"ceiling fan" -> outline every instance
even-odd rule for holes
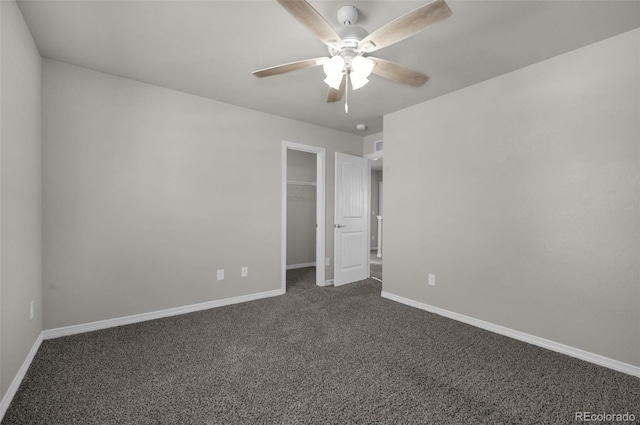
[[[363,28],[355,24],[358,16],[358,10],[353,6],[343,6],[338,11],[338,19],[341,25],[334,29],[306,0],[279,0],[277,2],[328,46],[330,57],[321,57],[293,62],[259,70],[252,72],[257,77],[266,77],[322,65],[326,76],[325,82],[329,87],[327,102],[339,102],[346,92],[348,97],[349,80],[354,91],[368,83],[368,77],[372,73],[387,79],[416,87],[425,83],[429,79],[426,75],[390,61],[367,55],[370,53],[401,41],[421,31],[431,24],[449,17],[452,13],[445,0],[436,0],[422,6],[390,22],[370,34]],[[348,112],[348,106],[345,102],[345,112]]]

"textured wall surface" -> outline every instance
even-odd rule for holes
[[[383,140],[383,132],[379,132],[368,136],[365,136],[363,142],[363,154],[370,154],[375,152],[375,142],[382,140]]]
[[[283,140],[327,148],[327,223],[333,223],[333,157],[336,150],[361,155],[363,138],[331,130],[49,60],[43,60],[44,277],[45,329],[54,328],[279,289],[281,284],[281,157]],[[333,227],[327,224],[327,256],[333,255]],[[225,269],[225,281],[216,281],[216,269]],[[249,277],[240,278],[240,267],[249,266]],[[327,280],[332,277],[332,268],[327,268]]]
[[[3,397],[42,329],[41,214],[42,199],[41,182],[40,77],[41,69],[40,56],[16,3],[12,1],[1,1],[0,5],[1,11],[1,122],[0,147],[1,155],[0,178],[1,185],[0,218],[1,235],[0,268],[0,338],[1,354],[0,359],[1,381],[0,399]],[[34,302],[34,319],[30,320],[30,302]]]
[[[301,185],[287,185],[287,265],[293,265],[311,263],[316,261],[316,199],[317,191],[315,186]],[[302,182],[316,182],[316,154],[288,149],[287,180]]]
[[[390,115],[385,117],[385,228],[384,291],[632,364],[640,367],[640,215],[639,156],[640,30],[634,30]],[[436,287],[427,286],[427,273],[436,274]]]
[[[382,180],[383,170],[371,170],[371,208],[370,231],[370,244],[372,249],[377,249],[378,239],[378,223],[377,216],[380,215],[379,206],[379,184]]]

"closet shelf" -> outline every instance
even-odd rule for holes
[[[290,180],[286,182],[288,183],[286,184],[290,185],[309,186],[317,186],[317,184],[316,182],[312,182],[296,181]]]

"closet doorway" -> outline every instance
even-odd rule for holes
[[[304,278],[312,280],[317,286],[325,286],[325,173],[326,149],[283,141],[282,152],[282,291],[287,292],[287,273],[295,274],[306,273]],[[315,268],[314,274],[310,268]]]

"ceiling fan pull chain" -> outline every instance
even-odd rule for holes
[[[348,98],[349,86],[348,88],[349,82],[349,76],[347,72],[345,79],[346,84],[345,89],[345,113],[348,114]]]

